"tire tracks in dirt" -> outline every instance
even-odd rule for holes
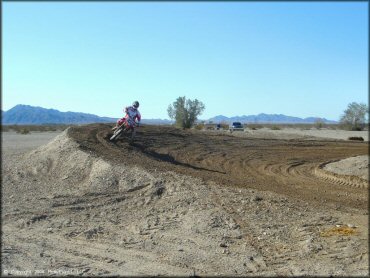
[[[271,191],[312,202],[338,204],[356,208],[367,208],[367,200],[363,184],[368,182],[355,177],[343,177],[326,173],[321,168],[324,163],[352,156],[367,154],[369,145],[365,142],[329,141],[320,141],[242,138],[224,134],[209,134],[198,131],[190,131],[162,126],[142,126],[138,131],[134,142],[130,142],[127,137],[112,143],[108,139],[111,134],[110,126],[105,124],[94,124],[81,127],[73,127],[68,134],[78,142],[81,148],[115,163],[133,164],[144,168],[150,171],[173,171],[205,180],[210,180],[226,186],[243,187]],[[351,194],[343,194],[344,191]]]

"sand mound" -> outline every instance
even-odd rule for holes
[[[369,156],[365,155],[364,156],[360,156],[352,157],[335,162],[327,164],[324,168],[325,170],[342,175],[352,175],[357,176],[365,180],[369,180],[369,172],[368,174],[369,166]]]
[[[331,162],[331,161],[324,163],[320,165],[315,170],[316,175],[326,180],[339,184],[353,187],[368,188],[369,183],[368,166],[369,157],[366,155],[364,156],[360,156],[352,157],[337,161]]]
[[[65,194],[74,192],[77,193],[101,193],[128,192],[137,190],[145,187],[149,187],[154,191],[158,190],[158,185],[162,182],[151,175],[135,167],[131,167],[122,164],[118,165],[113,165],[92,153],[87,152],[80,149],[78,144],[68,136],[68,129],[49,143],[25,155],[24,165],[23,169],[26,175],[37,177],[42,179],[48,177],[63,183],[61,190]],[[52,188],[58,190],[57,188]]]

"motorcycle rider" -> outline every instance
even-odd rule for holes
[[[124,112],[126,113],[125,117],[122,118],[117,121],[116,126],[112,128],[113,132],[115,130],[125,122],[127,122],[131,128],[134,128],[135,124],[137,126],[139,126],[141,119],[141,115],[138,109],[139,105],[139,103],[138,101],[134,101],[132,105],[133,106],[129,106],[125,107]]]

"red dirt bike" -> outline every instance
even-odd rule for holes
[[[114,132],[112,136],[110,137],[110,141],[114,141],[120,138],[124,133],[132,131],[131,132],[131,140],[133,140],[136,134],[136,128],[140,125],[134,121],[130,119],[126,119]]]

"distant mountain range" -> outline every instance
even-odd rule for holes
[[[49,109],[19,104],[7,111],[2,111],[2,124],[7,125],[11,124],[24,125],[56,124],[77,124],[100,123],[115,123],[119,118],[102,117],[95,115],[86,113],[74,112],[61,112],[57,110],[53,109]],[[154,119],[143,119],[141,123],[152,124],[168,124],[172,122],[168,120]]]
[[[266,114],[262,113],[257,115],[251,115],[245,116],[247,115],[231,117],[230,118],[222,115],[219,115],[209,119],[207,122],[219,123],[223,122],[228,123],[234,122],[249,123],[274,123],[279,124],[288,123],[314,123],[319,120],[325,123],[338,123],[334,121],[323,118],[315,117],[299,118],[299,117],[288,116],[281,114]]]
[[[100,117],[92,114],[73,112],[61,112],[57,110],[53,109],[46,109],[41,107],[37,107],[26,105],[17,105],[9,110],[2,113],[2,124],[28,124],[32,125],[43,124],[81,124],[94,123],[115,122],[117,119],[106,117]]]
[[[77,124],[100,123],[115,123],[118,118],[102,117],[88,113],[72,112],[60,112],[58,110],[19,104],[7,111],[2,111],[2,124],[7,125],[11,124],[26,125],[55,124]],[[338,123],[335,121],[328,120],[324,118],[312,117],[302,119],[297,117],[288,116],[280,114],[262,114],[255,115],[230,117],[220,115],[209,119],[205,122],[222,123],[229,123],[237,121],[244,123],[314,123],[319,119],[325,123]],[[166,119],[142,119],[142,123],[147,124],[170,124],[174,122]]]

